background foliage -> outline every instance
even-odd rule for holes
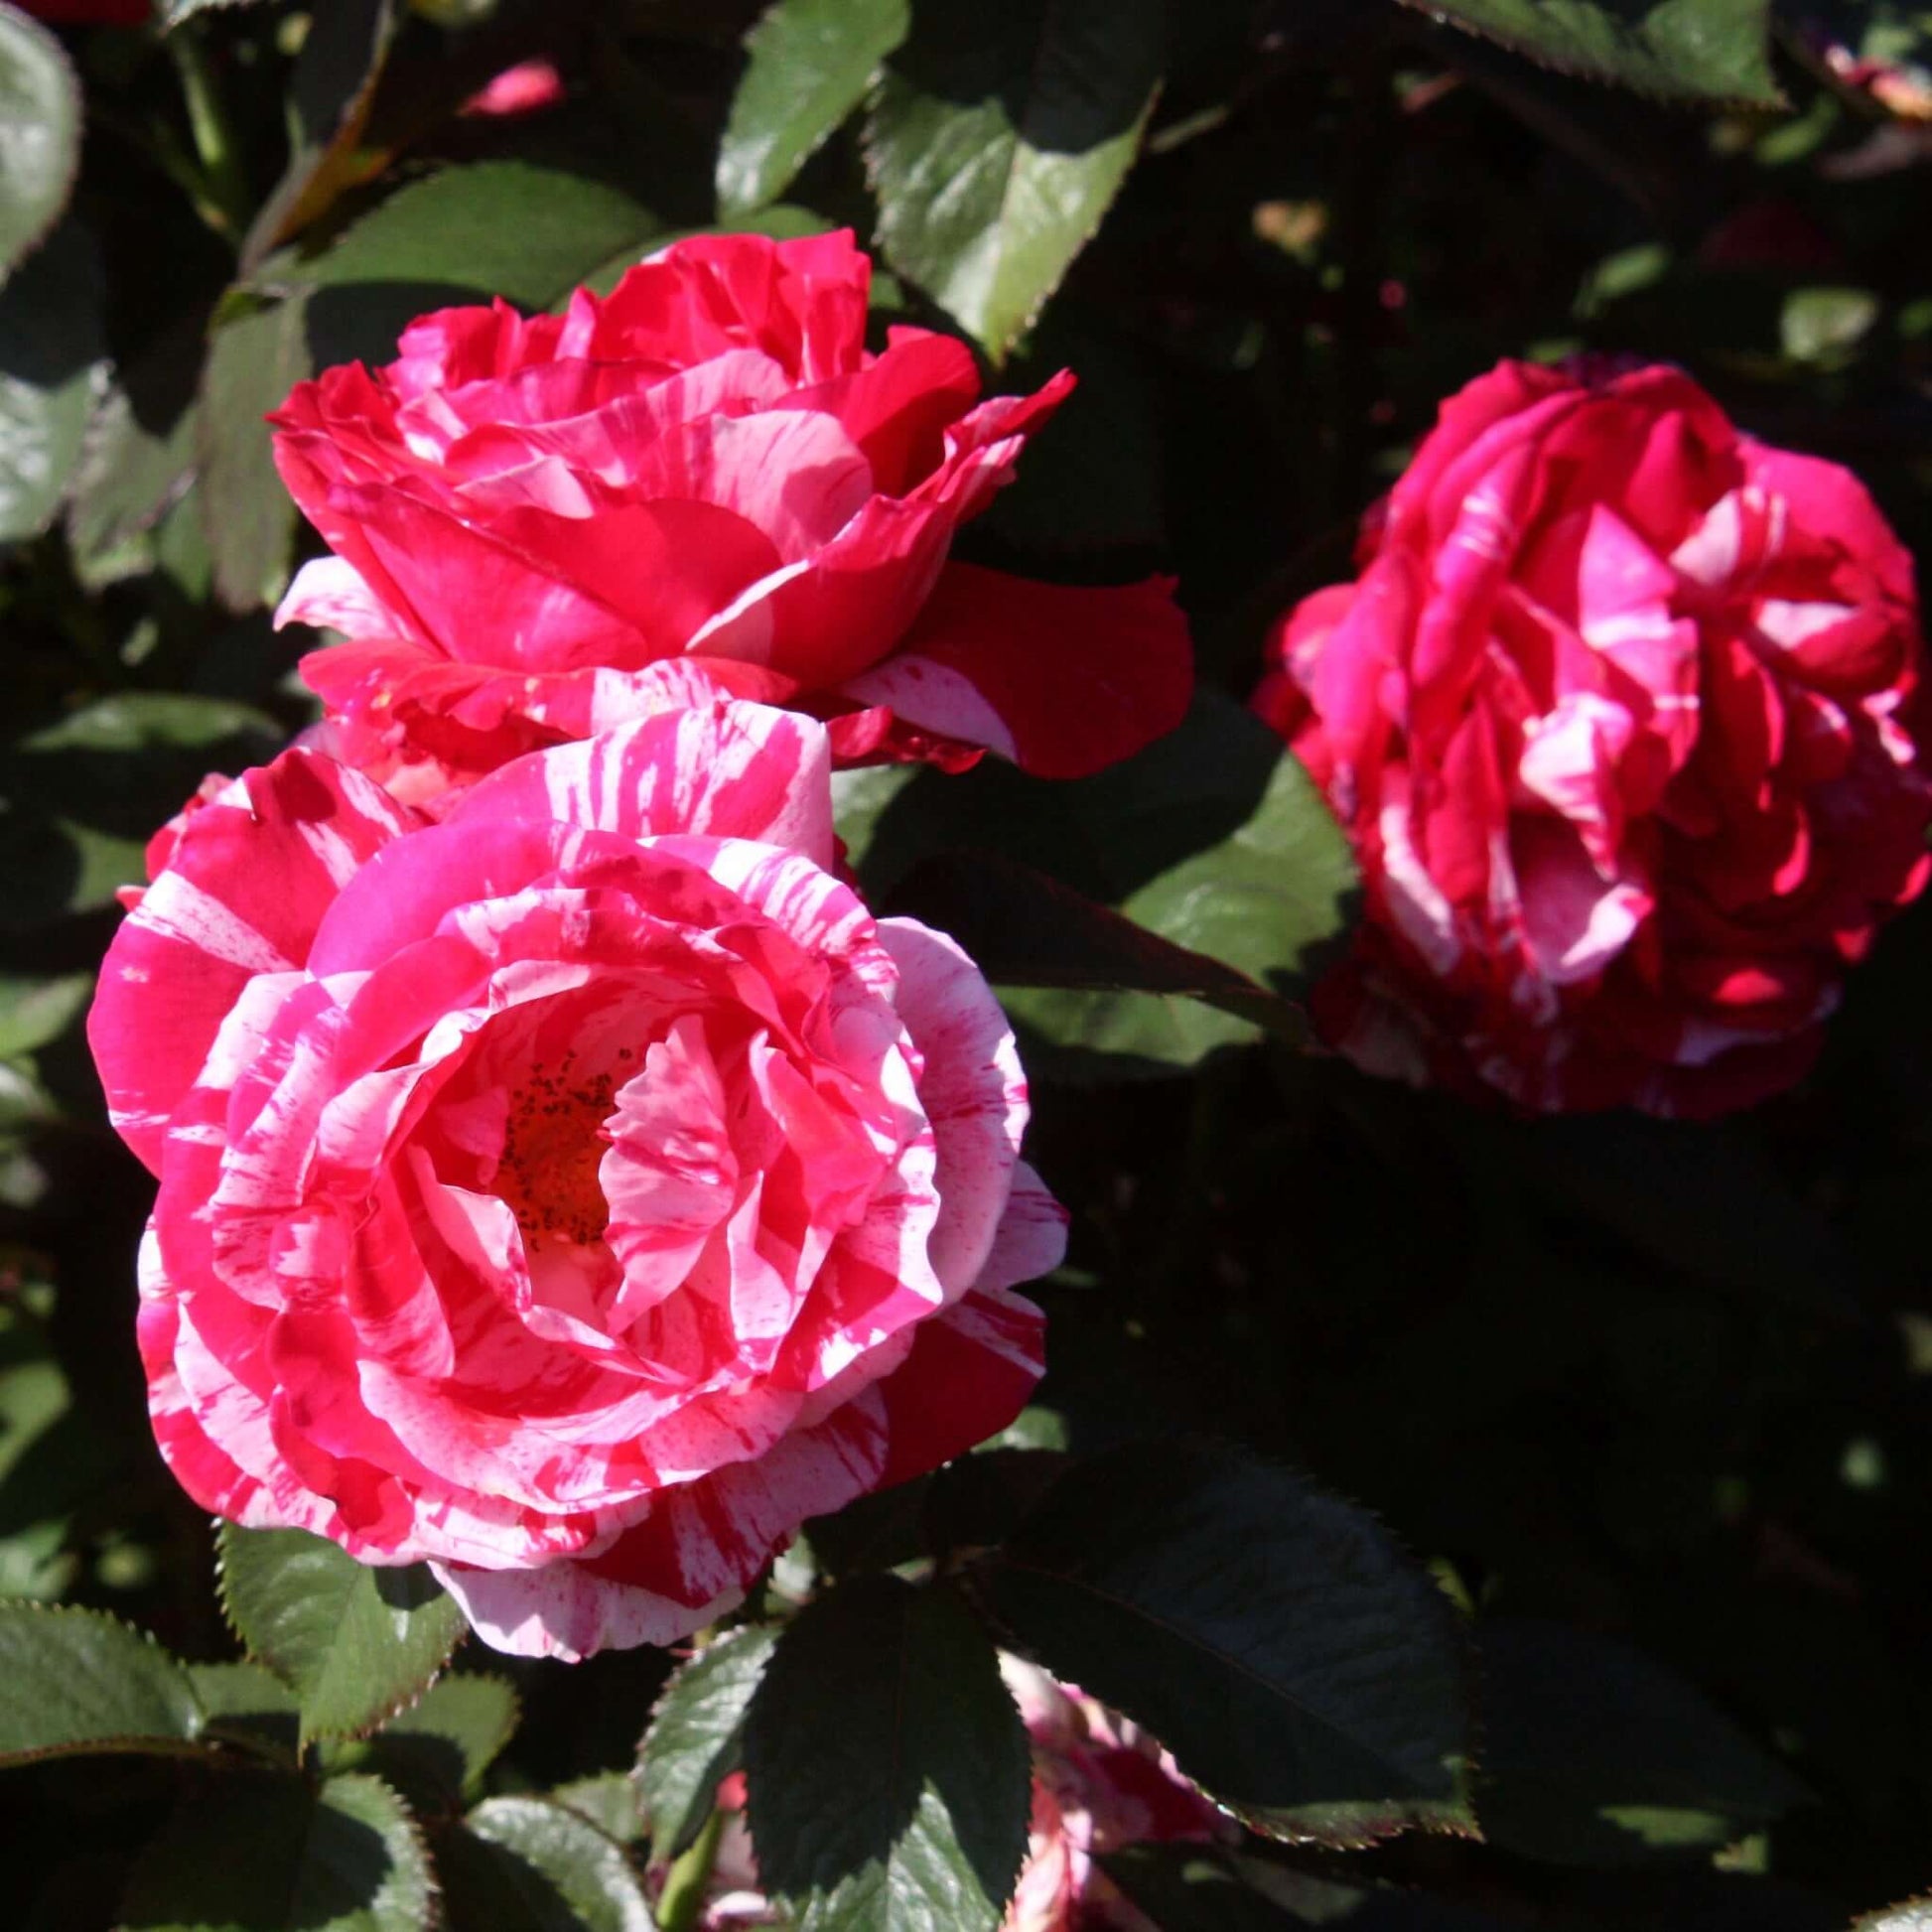
[[[0,773],[0,1859],[23,1927],[615,1927],[689,1923],[717,1778],[743,1761],[765,1874],[807,1927],[991,1927],[1025,1843],[1025,1741],[993,1668],[990,1631],[1143,1720],[1254,1833],[1226,1857],[1123,1856],[1113,1875],[1170,1932],[1212,1927],[1837,1929],[1932,1883],[1932,1329],[1922,1231],[1932,1164],[1932,908],[1908,914],[1856,981],[1823,1068],[1798,1095],[1713,1129],[1613,1117],[1523,1124],[1369,1083],[1304,1048],[1293,1001],[1346,928],[1349,862],[1301,772],[1241,711],[1270,617],[1346,569],[1353,526],[1452,388],[1496,359],[1596,346],[1682,360],[1756,434],[1853,465],[1915,549],[1932,534],[1932,283],[1926,265],[1932,12],[1891,0],[332,0],[318,7],[165,0],[165,28],[51,31],[0,4],[0,594],[10,694]],[[1082,388],[961,554],[1068,582],[1177,571],[1205,687],[1188,725],[1127,766],[1077,784],[878,770],[844,779],[842,831],[874,897],[954,928],[1011,992],[1035,1087],[1035,1159],[1075,1213],[1070,1263],[1046,1286],[1053,1363],[1037,1408],[994,1450],[809,1528],[734,1633],[689,1665],[643,1650],[565,1670],[482,1654],[426,1576],[367,1573],[305,1537],[210,1533],[149,1444],[132,1332],[132,1257],[149,1185],[106,1129],[78,1031],[96,962],[148,834],[203,777],[267,758],[309,714],[267,614],[308,541],[271,469],[261,417],[303,373],[353,355],[381,361],[413,314],[491,295],[545,309],[673,235],[720,223],[785,235],[843,222],[882,251],[876,310],[964,333],[1005,387],[1074,364]],[[563,101],[507,120],[458,111],[493,73],[535,56],[558,65]]]

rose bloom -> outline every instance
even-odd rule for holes
[[[1009,480],[1026,441],[1072,387],[1064,371],[1034,396],[978,400],[977,369],[964,344],[920,329],[892,328],[883,354],[865,349],[870,263],[846,232],[776,243],[753,234],[687,238],[629,271],[605,300],[580,289],[563,315],[523,319],[506,305],[441,311],[412,324],[387,367],[340,366],[298,386],[272,420],[281,476],[336,554],[301,571],[278,616],[341,630],[348,641],[306,658],[303,673],[344,729],[347,756],[405,796],[430,797],[525,751],[585,736],[639,714],[645,667],[681,658],[746,696],[831,718],[841,759],[926,755],[960,764],[987,747],[1045,776],[1078,776],[1126,756],[1178,722],[1192,686],[1186,628],[1165,579],[1101,590],[1049,586],[947,560],[952,533]]]
[[[140,1342],[161,1453],[199,1504],[244,1525],[302,1527],[376,1565],[429,1561],[486,1642],[512,1652],[566,1656],[683,1636],[731,1606],[800,1521],[947,1459],[1011,1421],[1040,1374],[1041,1316],[1008,1289],[1057,1265],[1065,1218],[1018,1154],[1027,1097],[1011,1032],[983,979],[952,941],[907,919],[877,920],[835,876],[826,731],[792,714],[723,699],[511,762],[432,826],[355,771],[304,747],[242,776],[158,843],[160,869],[110,946],[88,1032],[117,1129],[160,1179],[141,1262]]]
[[[1000,1932],[1159,1932],[1094,1863],[1095,1858],[1140,1843],[1228,1843],[1239,1839],[1239,1829],[1210,1805],[1157,1742],[1138,1726],[1036,1667],[1003,1653],[1000,1668],[1031,1735],[1034,1767],[1029,1847]],[[699,1923],[706,1932],[783,1925],[786,1915],[761,1894],[754,1847],[743,1823],[744,1777],[736,1772],[721,1784],[717,1802],[727,1819]]]
[[[1352,836],[1363,871],[1366,914],[1352,957],[1316,991],[1324,1034],[1368,1070],[1500,1093],[1532,1110],[1633,1105],[1662,1114],[1708,1115],[1750,1102],[1795,1080],[1813,1059],[1848,966],[1865,954],[1880,920],[1922,888],[1932,792],[1911,736],[1920,649],[1911,562],[1859,483],[1840,467],[1754,442],[1681,371],[1590,360],[1556,369],[1506,362],[1450,399],[1391,496],[1366,522],[1357,581],[1312,595],[1278,627],[1256,706],[1305,759]]]

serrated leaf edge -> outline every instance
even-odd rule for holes
[[[522,1698],[513,1681],[503,1673],[488,1671],[454,1671],[449,1669],[447,1657],[445,1663],[415,1697],[402,1704],[371,1730],[359,1733],[359,1737],[375,1736],[407,1712],[417,1709],[440,1683],[477,1681],[492,1683],[508,1694],[508,1715],[500,1733],[483,1756],[477,1775],[506,1747],[520,1726],[523,1716]],[[453,1655],[466,1631],[459,1633],[457,1644],[452,1646]],[[341,1741],[357,1741],[346,1737]]]
[[[422,1921],[422,1932],[443,1932],[446,1922],[444,1894],[439,1872],[424,1829],[406,1800],[384,1779],[372,1772],[358,1770],[332,1774],[323,1780],[319,1791],[334,1785],[357,1782],[376,1787],[393,1802],[399,1815],[402,1828],[417,1851],[426,1879],[428,1916]],[[217,0],[226,5],[229,0]]]
[[[637,1742],[633,1763],[626,1775],[636,1791],[644,1829],[653,1860],[678,1857],[697,1836],[695,1831],[683,1843],[661,1848],[644,1781],[644,1763],[648,1742],[674,1690],[703,1662],[716,1654],[724,1647],[749,1642],[757,1634],[776,1640],[778,1626],[747,1622],[724,1632],[685,1659],[672,1671],[651,1707],[644,1729]]]
[[[1932,1891],[1912,1896],[1881,1907],[1857,1919],[1848,1932],[1886,1932],[1894,1923],[1897,1914],[1924,1909],[1932,1913]]]
[[[1091,223],[1083,230],[1059,271],[1042,287],[1032,306],[1013,327],[1003,343],[983,338],[928,291],[933,301],[984,349],[994,367],[999,369],[1035,327],[1047,304],[1057,293],[1077,260],[1094,238],[1121,193],[1144,148],[1147,131],[1165,85],[1165,76],[1157,79],[1130,127],[1121,130],[1134,136],[1134,148],[1113,187],[1095,209]],[[864,96],[860,149],[867,185],[881,210],[874,242],[897,272],[919,288],[925,288],[924,280],[900,262],[885,237],[885,215],[875,130],[890,62],[882,62]],[[1022,141],[1016,125],[1014,137],[1017,150]]]
[[[1220,1797],[1181,1765],[1182,1775],[1214,1809],[1262,1837],[1278,1843],[1342,1851],[1368,1851],[1412,1832],[1475,1843],[1485,1842],[1475,1799],[1480,1770],[1482,1734],[1476,1651],[1469,1630],[1453,1602],[1408,1544],[1373,1507],[1279,1458],[1256,1456],[1242,1450],[1245,1457],[1283,1470],[1369,1520],[1397,1554],[1441,1596],[1453,1636],[1455,1664],[1466,1727],[1466,1749],[1459,1772],[1463,1816],[1458,1816],[1446,1801],[1426,1801],[1412,1808],[1417,1812],[1440,1813],[1440,1818],[1414,1817],[1393,1821],[1388,1829],[1360,1834],[1310,1832],[1286,1825],[1263,1807],[1252,1807]],[[973,1564],[954,1574],[953,1581],[1001,1645],[1051,1675],[1050,1667],[1004,1625],[980,1587]],[[1195,1437],[1194,1447],[1226,1450],[1227,1445]],[[1063,1477],[1048,1486],[1034,1507],[1042,1506]],[[1080,1465],[1076,1460],[1063,1474],[1072,1475]]]
[[[122,1753],[169,1757],[200,1758],[217,1755],[218,1740],[205,1743],[210,1719],[184,1665],[153,1633],[105,1610],[85,1605],[49,1603],[30,1598],[0,1598],[0,1612],[22,1611],[51,1620],[81,1618],[104,1624],[138,1638],[181,1672],[198,1719],[193,1738],[168,1739],[137,1733],[111,1736],[82,1743],[17,1751],[0,1751],[0,1767],[25,1765],[58,1758]]]
[[[1765,97],[1708,92],[1700,88],[1676,92],[1652,86],[1536,50],[1511,33],[1464,20],[1460,15],[1444,13],[1438,0],[1399,0],[1402,5],[1458,35],[1483,41],[1542,69],[1610,89],[1621,89],[1657,103],[1686,110],[1709,107],[1767,112],[1790,108],[1788,97],[1772,76],[1772,95]],[[1770,53],[1773,35],[1766,31],[1766,73],[1771,73]]]
[[[733,220],[754,215],[774,205],[793,184],[810,160],[862,110],[869,112],[873,91],[880,83],[888,61],[903,42],[903,37],[872,67],[857,98],[837,120],[822,128],[800,152],[787,176],[755,201],[726,200],[722,181],[714,174],[713,186],[720,219]],[[758,58],[756,44],[774,17],[782,0],[760,14],[742,37],[741,46],[750,62]],[[744,77],[734,89],[731,107],[736,108],[737,95]],[[908,2],[907,19],[910,32],[910,6]]]
[[[257,1649],[243,1629],[229,1594],[227,1566],[230,1532],[244,1527],[224,1519],[214,1518],[216,1596],[225,1624],[240,1644],[247,1659],[265,1669],[297,1696],[299,1749],[315,1742],[357,1741],[375,1734],[402,1713],[415,1707],[442,1676],[469,1631],[466,1621],[458,1623],[449,1646],[426,1679],[365,1725],[354,1727],[324,1726],[312,1728],[301,1707],[301,1694],[295,1682]],[[520,1722],[521,1708],[519,1700],[517,1714]]]

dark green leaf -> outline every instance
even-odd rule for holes
[[[275,600],[286,585],[298,511],[274,467],[266,413],[282,404],[295,383],[311,375],[303,301],[294,299],[241,316],[215,332],[206,364],[198,413],[197,442],[201,473],[197,498],[212,561],[215,590],[229,609],[245,613]]]
[[[413,1707],[389,1722],[358,1749],[369,1767],[407,1797],[427,1809],[447,1807],[477,1794],[483,1773],[513,1735],[521,1713],[516,1692],[507,1680],[493,1675],[464,1673],[441,1676]]]
[[[1475,32],[1558,69],[1618,82],[1658,95],[1701,97],[1777,104],[1782,98],[1771,71],[1769,0],[1405,0],[1433,17]]]
[[[296,1530],[252,1531],[224,1523],[218,1537],[221,1597],[230,1619],[252,1656],[273,1670],[298,1693],[305,1737],[340,1737],[363,1734],[415,1700],[439,1673],[466,1628],[460,1610],[422,1566],[384,1570],[362,1566],[327,1540]]]
[[[184,1667],[150,1638],[103,1613],[77,1608],[0,1603],[0,1680],[7,1687],[0,1701],[0,1763],[101,1750],[177,1752],[194,1749],[203,1730],[203,1712]]]
[[[1244,1885],[1220,1858],[1192,1846],[1131,1846],[1100,1861],[1106,1876],[1163,1932],[1289,1932],[1307,1923]]]
[[[273,757],[286,735],[273,719],[233,701],[185,694],[128,692],[97,700],[20,741],[0,756],[0,785],[18,808],[0,815],[0,846],[15,845],[6,855],[14,890],[0,905],[0,921],[41,919],[110,901],[115,887],[144,879],[143,849],[155,826],[178,810],[208,771],[234,771]]]
[[[185,1806],[136,1862],[123,1910],[122,1932],[418,1932],[435,1922],[436,1883],[416,1826],[398,1797],[372,1777],[331,1777],[316,1790],[293,1778],[230,1778]]]
[[[1027,990],[1008,997],[1009,1011],[1044,1043],[1076,1054],[1065,1070],[1164,1070],[1190,1065],[1217,1046],[1253,1037],[1258,1023],[1293,1031],[1284,1003],[1301,999],[1345,935],[1357,881],[1349,844],[1307,774],[1271,732],[1226,697],[1203,689],[1182,726],[1136,757],[1089,779],[1048,783],[990,761],[965,776],[844,787],[839,823],[876,901],[893,902],[900,890],[919,890],[918,913],[946,930],[983,925],[981,962],[994,982],[1027,987],[1157,986],[1161,991]],[[1064,902],[1056,916],[1035,896],[1026,909],[1004,898],[1017,863],[1035,867],[1156,936],[1137,952],[1127,931]],[[906,875],[930,854],[961,849],[1009,855],[978,866],[977,886],[945,894],[945,875]],[[1176,991],[1191,976],[1213,1007]],[[954,867],[954,886],[971,885],[970,869]]]
[[[289,269],[293,281],[326,289],[365,284],[400,284],[436,287],[483,299],[498,295],[532,310],[550,307],[602,264],[622,253],[636,260],[662,236],[663,222],[622,191],[587,177],[519,162],[486,162],[449,168],[403,187],[352,225],[326,251]]]
[[[92,242],[69,221],[50,238],[0,290],[0,544],[34,537],[49,526],[61,506],[80,457],[87,420],[103,377],[99,273]]]
[[[979,852],[938,857],[919,866],[894,893],[891,909],[944,929],[960,942],[990,980],[1001,987],[1061,989],[1076,992],[1153,994],[1201,1002],[1249,1024],[1268,1026],[1297,1040],[1303,1035],[1298,1012],[1252,980],[1201,953],[1176,946],[1135,920],[1080,897],[1039,872],[994,853]],[[1087,1034],[1097,1026],[1090,1007],[1070,1003],[1068,1020],[1053,1035],[1098,1045]],[[1015,1003],[1022,1016],[1037,1021],[1045,1003]],[[1213,1037],[1238,1037],[1240,1033],[1210,1029]]]
[[[1807,1800],[1806,1788],[1695,1690],[1653,1660],[1613,1639],[1526,1619],[1497,1619],[1478,1626],[1484,1721],[1484,1762],[1477,1803],[1486,1838],[1515,1852],[1563,1863],[1618,1865],[1709,1855]]]
[[[1296,1927],[1330,1927],[1342,1932],[1508,1932],[1507,1924],[1475,1909],[1403,1887],[1358,1885],[1307,1873],[1255,1858],[1229,1857],[1186,1844],[1131,1846],[1099,1860],[1107,1878],[1163,1932],[1293,1932]]]
[[[909,21],[907,0],[775,0],[746,40],[748,65],[734,97],[717,164],[716,187],[721,211],[728,216],[750,212],[780,196],[806,160],[860,103],[880,64],[903,41]]]
[[[231,1738],[285,1752],[293,1759],[299,1746],[299,1710],[293,1694],[281,1680],[262,1666],[246,1662],[187,1665],[188,1674],[207,1716],[207,1732],[210,1737]]]
[[[919,9],[912,36],[890,61],[867,119],[867,149],[881,207],[880,240],[893,266],[923,288],[1000,361],[1033,321],[1100,222],[1132,164],[1162,75],[1165,10],[1160,0],[943,0]]]
[[[1570,1213],[1587,1217],[1629,1244],[1631,1249],[1724,1287],[1775,1298],[1796,1309],[1853,1319],[1857,1313],[1851,1263],[1829,1221],[1791,1189],[1773,1163],[1743,1135],[1624,1113],[1480,1127],[1477,1131],[1494,1142],[1496,1159]]]
[[[991,1932],[999,1922],[1026,1849],[1031,1787],[1028,1740],[989,1640],[952,1594],[880,1576],[858,1580],[811,1603],[784,1630],[752,1705],[745,1743],[749,1819],[763,1884],[791,1906],[799,1932]]]
[[[543,1799],[500,1796],[476,1808],[461,1827],[440,1841],[439,1849],[451,1923],[465,1932],[651,1932],[651,1914],[622,1848],[575,1811]]]
[[[1469,1743],[1461,1640],[1446,1597],[1371,1517],[1289,1470],[1214,1446],[1134,1444],[1074,1467],[973,1575],[982,1599],[1021,1650],[1147,1725],[1211,1795],[1272,1836],[1336,1844],[1362,1843],[1412,1827],[1458,1832],[1471,1830],[1464,1785]]]
[[[639,1780],[655,1861],[674,1859],[690,1845],[710,1815],[718,1782],[738,1768],[746,1713],[776,1641],[774,1629],[749,1625],[720,1637],[674,1675],[656,1704],[641,1749]]]
[[[82,102],[78,82],[58,39],[16,6],[0,4],[0,280],[47,234],[65,207],[78,161]]]

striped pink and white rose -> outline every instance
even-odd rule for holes
[[[510,762],[434,826],[362,775],[306,747],[248,772],[184,819],[108,953],[88,1032],[118,1130],[160,1179],[141,1264],[140,1339],[161,1452],[199,1503],[246,1526],[300,1526],[376,1565],[430,1561],[486,1642],[511,1652],[565,1656],[683,1636],[731,1605],[801,1520],[932,1466],[1006,1425],[1040,1375],[1041,1316],[1010,1288],[1057,1265],[1065,1217],[1018,1154],[1028,1101],[1011,1032],[979,972],[951,940],[908,919],[876,919],[836,876],[825,729],[795,715],[722,698]]]
[[[1074,386],[1064,370],[1034,395],[982,398],[973,356],[960,341],[917,328],[893,326],[878,353],[866,346],[871,263],[846,232],[776,242],[749,234],[687,237],[629,270],[606,298],[579,289],[563,314],[523,318],[505,304],[443,310],[412,323],[387,366],[339,365],[296,387],[272,419],[280,475],[334,554],[302,569],[279,617],[341,631],[345,641],[305,658],[302,673],[330,710],[346,759],[414,798],[468,783],[513,756],[625,723],[656,703],[653,667],[691,665],[738,695],[827,718],[841,760],[918,757],[957,766],[989,748],[1043,777],[1077,777],[1123,759],[1179,723],[1193,682],[1186,624],[1166,578],[1092,589],[1039,583],[951,559],[953,536],[1011,481],[1026,445]]]
[[[1506,361],[1450,398],[1390,496],[1364,523],[1357,579],[1311,595],[1279,623],[1255,706],[1306,762],[1351,835],[1363,874],[1365,913],[1353,950],[1314,993],[1314,1018],[1330,1041],[1368,1070],[1550,1112],[1622,1106],[1701,1118],[1752,1103],[1792,1083],[1814,1061],[1846,979],[1887,918],[1926,886],[1932,800],[1918,605],[1912,559],[1850,471],[1745,436],[1690,377],[1674,367],[1587,358],[1557,368]]]

